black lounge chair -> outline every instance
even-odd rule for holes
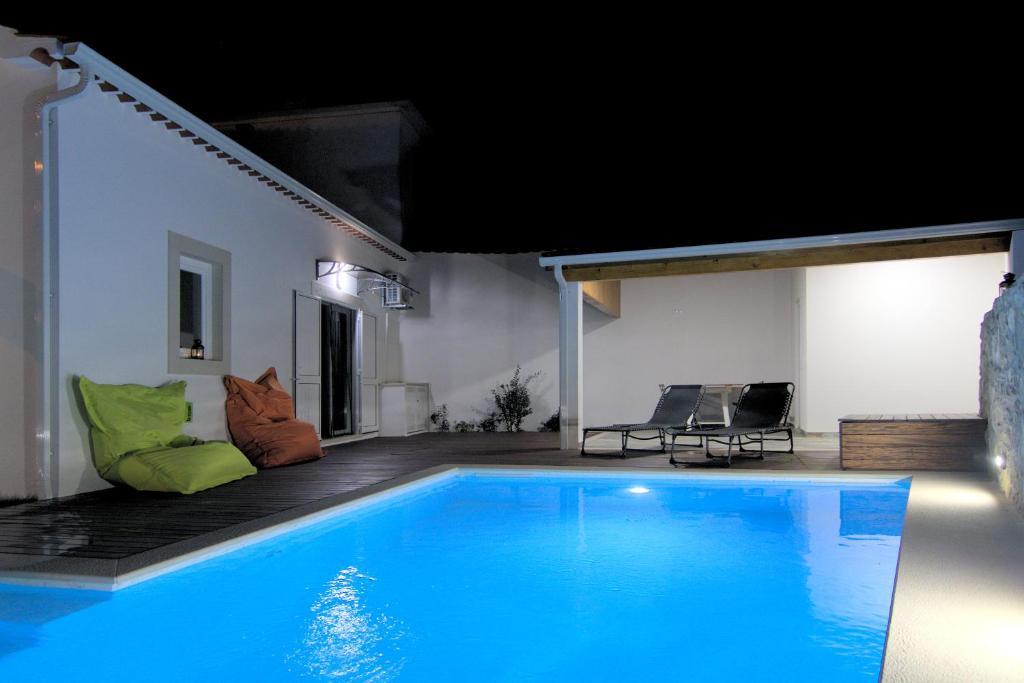
[[[641,440],[659,439],[661,444],[661,453],[665,452],[667,430],[678,427],[678,433],[683,434],[688,423],[698,409],[703,398],[704,390],[703,385],[668,385],[664,389],[652,416],[646,423],[617,424],[595,427],[584,428],[580,456],[586,455],[585,442],[589,432],[617,432],[621,434],[621,457],[625,458],[628,448],[628,442],[630,438]],[[648,437],[636,436],[635,432],[654,431],[658,433]]]
[[[789,453],[793,453],[792,426],[787,422],[795,387],[792,382],[748,384],[742,389],[730,426],[706,429],[699,426],[687,429],[670,428],[665,432],[673,437],[669,461],[673,465],[681,464],[674,459],[675,441],[676,436],[696,436],[704,439],[706,457],[710,459],[724,459],[729,467],[734,457],[751,457],[763,460],[765,435],[787,432],[790,445]],[[747,445],[754,443],[760,444],[757,456],[733,455],[733,443],[735,439],[741,452],[750,452],[743,449],[745,437]],[[711,455],[710,441],[727,445],[728,450],[725,456]],[[766,440],[787,440],[778,438]]]

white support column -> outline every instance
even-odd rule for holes
[[[578,450],[581,437],[580,412],[580,403],[582,368],[582,317],[583,313],[582,286],[580,282],[567,282],[562,272],[562,268],[559,264],[555,269],[555,276],[559,286],[560,305],[559,310],[559,391],[560,413],[560,448],[567,450]]]
[[[1024,278],[1024,230],[1014,230],[1011,234],[1011,238],[1008,262],[1008,272],[1014,273],[1018,279]]]

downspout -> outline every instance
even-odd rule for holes
[[[59,341],[59,275],[58,271],[59,241],[59,181],[57,164],[58,148],[56,111],[58,107],[84,95],[93,76],[89,65],[79,64],[79,81],[74,86],[48,94],[40,100],[37,116],[40,124],[42,197],[41,207],[42,287],[42,369],[41,428],[37,434],[39,443],[38,458],[38,471],[42,484],[42,497],[51,498],[58,494],[58,469],[54,466],[55,454],[58,450],[58,425],[59,367],[58,363]],[[65,58],[63,45],[59,43],[50,55],[56,60]]]

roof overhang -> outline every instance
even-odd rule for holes
[[[1009,251],[1010,233],[1024,228],[1023,218],[1005,220],[830,235],[631,251],[540,257],[540,265],[547,268],[561,268],[566,281],[587,281],[804,267]]]

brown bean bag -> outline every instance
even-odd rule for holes
[[[278,381],[275,368],[270,368],[254,382],[228,375],[223,378],[228,395],[225,403],[228,426],[234,443],[256,467],[267,468],[317,459],[324,456],[313,425],[295,419],[291,397]]]

